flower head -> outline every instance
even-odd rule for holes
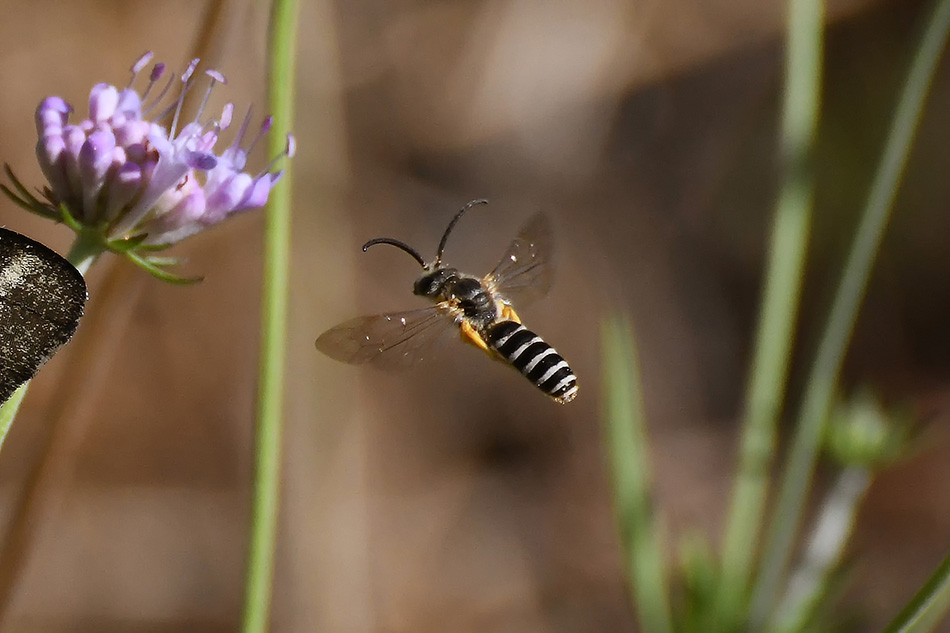
[[[98,236],[103,248],[127,254],[137,263],[159,268],[168,264],[168,259],[143,256],[138,253],[163,249],[238,212],[263,206],[282,172],[274,170],[277,163],[295,152],[294,138],[288,135],[286,149],[255,176],[245,171],[248,154],[272,126],[272,118],[265,117],[256,135],[247,142],[252,110],[246,114],[230,145],[218,154],[214,151],[220,135],[232,125],[233,105],[227,103],[217,118],[204,116],[208,99],[216,85],[226,83],[225,77],[214,69],[196,76],[199,59],[193,60],[179,77],[166,77],[165,64],[153,64],[141,93],[134,86],[153,56],[147,52],[131,67],[132,79],[124,89],[100,82],[90,91],[88,119],[70,124],[73,108],[60,97],[47,97],[36,107],[37,158],[48,183],[39,200],[6,169],[16,193],[0,184],[0,188],[26,209],[65,223],[78,232]],[[182,121],[183,100],[204,76],[208,81],[200,107],[191,121]],[[175,99],[164,99],[175,84],[179,85]]]

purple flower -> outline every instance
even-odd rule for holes
[[[132,79],[124,90],[101,82],[90,91],[88,119],[69,124],[73,108],[60,97],[47,97],[36,107],[37,158],[49,185],[43,189],[44,200],[38,200],[7,170],[17,194],[2,185],[3,190],[22,206],[42,215],[64,221],[78,231],[93,231],[102,238],[103,247],[125,253],[145,245],[151,250],[169,246],[240,211],[263,206],[281,175],[274,165],[295,152],[294,137],[288,136],[286,149],[255,176],[244,171],[249,153],[271,126],[271,117],[265,117],[255,138],[245,143],[251,117],[250,108],[230,146],[218,154],[214,151],[220,135],[232,124],[233,104],[226,105],[217,118],[205,117],[205,107],[215,85],[227,83],[222,73],[207,70],[208,84],[196,116],[187,123],[180,119],[185,97],[199,80],[195,73],[199,59],[193,60],[178,80],[172,76],[158,89],[166,70],[165,64],[154,63],[141,94],[133,86],[153,55],[147,52],[132,67]],[[177,98],[163,99],[176,82],[179,86]]]

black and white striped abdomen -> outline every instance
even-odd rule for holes
[[[485,338],[488,345],[546,393],[560,403],[567,403],[574,399],[578,390],[575,376],[569,365],[556,351],[553,347],[519,323],[507,319],[488,326]]]

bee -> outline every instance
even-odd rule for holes
[[[416,249],[397,239],[384,237],[369,240],[361,247],[364,252],[376,244],[389,244],[407,253],[420,264],[424,272],[413,284],[413,294],[432,300],[434,305],[418,310],[354,318],[324,332],[316,341],[316,348],[333,359],[352,364],[368,363],[382,368],[399,368],[411,366],[429,355],[434,342],[453,326],[457,327],[463,341],[474,345],[493,358],[513,366],[542,391],[559,403],[568,403],[576,397],[578,390],[576,378],[570,366],[554,348],[522,324],[512,305],[528,303],[546,294],[551,284],[553,268],[550,261],[551,243],[549,223],[544,215],[535,215],[523,227],[493,271],[481,278],[466,274],[444,263],[442,257],[450,233],[464,214],[476,205],[487,204],[487,200],[473,200],[456,213],[443,234],[433,261],[427,263]]]

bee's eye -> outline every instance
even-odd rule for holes
[[[439,285],[434,275],[428,275],[418,279],[415,283],[413,291],[415,295],[426,296],[430,296],[436,293]]]

